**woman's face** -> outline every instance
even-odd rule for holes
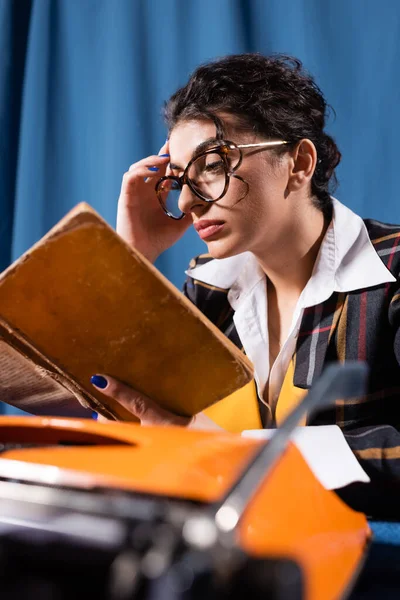
[[[285,246],[285,240],[290,234],[296,218],[292,199],[288,193],[289,154],[285,153],[279,158],[269,149],[243,149],[243,161],[236,173],[246,181],[248,186],[235,177],[230,177],[229,189],[224,197],[214,203],[206,203],[192,193],[188,185],[184,185],[179,202],[181,210],[192,217],[194,225],[200,236],[207,245],[209,253],[215,258],[223,258],[235,255],[245,251],[251,251],[257,256],[265,256],[266,252],[281,252]],[[216,130],[213,122],[198,120],[179,122],[171,132],[169,144],[171,172],[175,175],[181,175],[194,154],[198,146],[208,140],[215,140]],[[227,133],[227,139],[237,144],[266,141],[251,134],[236,133],[233,126]]]

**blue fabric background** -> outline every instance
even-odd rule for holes
[[[300,58],[314,75],[337,114],[327,129],[334,135],[344,156],[338,171],[340,186],[335,195],[359,214],[400,223],[400,206],[397,193],[400,85],[400,5],[398,0],[289,0],[72,0],[0,0],[0,269],[5,267],[33,244],[74,205],[85,200],[114,226],[121,177],[129,165],[149,153],[157,153],[166,136],[160,111],[164,100],[182,83],[199,63],[230,53],[250,51],[290,53]],[[192,230],[158,260],[157,266],[180,288],[189,258],[206,248]]]

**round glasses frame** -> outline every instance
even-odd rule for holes
[[[165,176],[160,178],[156,183],[155,190],[161,207],[167,216],[175,220],[179,220],[186,216],[186,212],[178,216],[173,215],[166,207],[163,201],[161,186],[166,180],[176,182],[182,191],[184,185],[187,184],[193,194],[206,203],[213,203],[221,199],[228,191],[231,176],[235,176],[235,172],[240,166],[244,157],[241,149],[250,148],[263,148],[267,149],[288,144],[288,141],[281,140],[277,140],[248,144],[236,144],[232,142],[223,140],[221,143],[211,147],[195,156],[190,160],[181,176]],[[210,154],[218,154],[223,160],[225,167],[225,184],[222,193],[215,199],[206,198],[198,192],[191,183],[188,173],[190,168],[194,162]],[[239,160],[232,169],[229,165],[228,158],[230,152],[238,149],[239,155]]]

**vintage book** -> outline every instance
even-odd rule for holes
[[[97,373],[108,374],[138,389],[167,409],[182,415],[193,415],[244,386],[253,378],[252,365],[244,354],[237,348],[178,290],[136,250],[129,247],[103,219],[87,204],[81,203],[71,211],[35,245],[0,275],[0,400],[37,415],[90,416],[93,409],[106,417],[125,420],[136,420],[122,405],[98,391],[90,384],[90,377]]]

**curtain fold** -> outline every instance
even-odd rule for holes
[[[9,2],[2,0],[0,4],[0,269],[7,267],[11,260],[11,253],[15,202],[19,152],[19,142],[22,96],[32,3],[28,0],[18,6],[17,3]]]

